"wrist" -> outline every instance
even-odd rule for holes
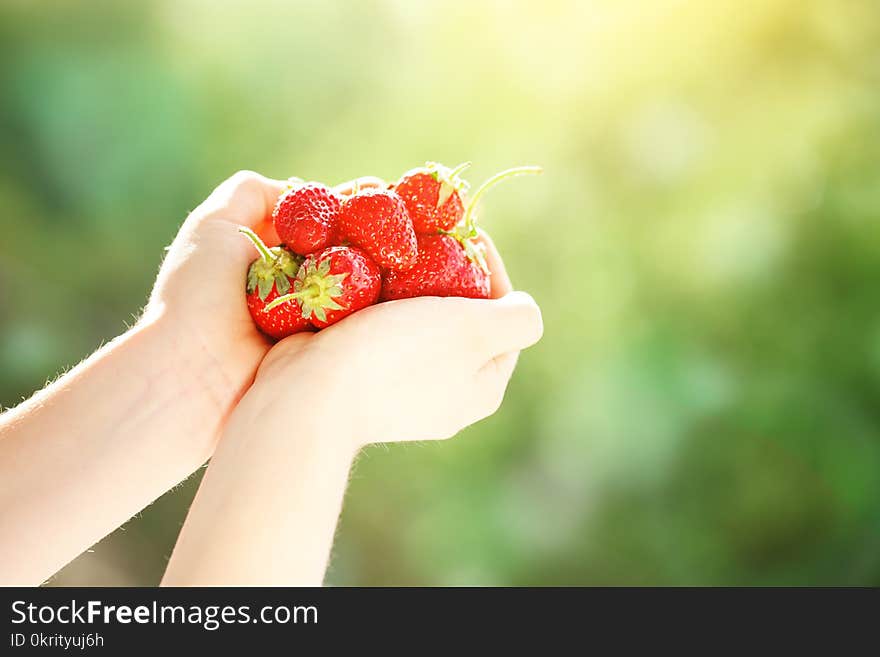
[[[186,443],[179,445],[179,456],[190,465],[200,466],[212,455],[220,429],[230,412],[245,390],[250,380],[233,381],[200,343],[188,338],[186,333],[168,312],[152,306],[126,335],[126,339],[139,354],[142,370],[138,374],[148,382],[148,390],[177,391],[174,403],[180,410],[167,409],[163,412],[175,414],[196,426],[197,430],[188,432]]]
[[[255,340],[243,336],[239,339],[223,338],[222,344],[218,346],[209,329],[203,326],[193,326],[171,310],[160,307],[150,309],[140,321],[139,325],[154,333],[164,352],[176,365],[182,378],[192,386],[192,393],[199,395],[214,405],[218,412],[226,414],[238,401],[251,384],[257,368],[268,347],[259,337]]]
[[[336,426],[320,412],[305,412],[300,405],[277,409],[278,400],[268,387],[254,384],[230,416],[166,571],[163,585],[319,585],[322,581],[355,450],[348,448]]]
[[[259,377],[247,391],[233,412],[224,435],[236,436],[235,440],[245,439],[249,445],[259,449],[277,450],[281,453],[289,452],[292,442],[298,446],[320,454],[324,457],[351,463],[363,443],[356,439],[357,433],[349,416],[335,408],[334,399],[319,382],[287,372],[290,376],[290,380],[280,381]],[[290,390],[297,385],[301,390]]]

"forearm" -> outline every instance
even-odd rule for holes
[[[326,415],[312,405],[282,410],[261,398],[257,385],[247,395],[230,420],[191,509],[166,572],[162,585],[321,585],[326,567],[355,449],[339,445],[350,444],[348,436],[339,436]]]
[[[181,533],[163,583],[173,585],[318,585],[323,580],[351,464],[359,446],[379,441],[441,439],[494,412],[500,404],[519,351],[538,340],[542,328],[540,313],[530,296],[520,293],[493,300],[421,297],[373,305],[316,334],[296,334],[278,342],[263,359],[253,384],[230,418]]]
[[[38,584],[191,473],[210,456],[222,419],[222,407],[235,401],[222,399],[223,385],[198,360],[198,355],[179,347],[180,338],[159,320],[145,321],[99,351],[31,399],[0,417],[0,583]]]

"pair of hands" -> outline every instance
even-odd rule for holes
[[[369,307],[320,332],[297,334],[272,345],[253,325],[242,292],[247,265],[257,256],[249,243],[236,232],[240,224],[254,229],[267,244],[279,242],[270,221],[271,209],[287,183],[244,170],[224,182],[187,219],[167,253],[144,317],[157,318],[173,328],[182,358],[200,368],[203,391],[225,416],[241,401],[251,414],[276,423],[278,430],[297,425],[295,414],[306,412],[341,429],[339,434],[351,437],[340,449],[354,451],[367,443],[448,438],[470,424],[493,413],[499,407],[520,350],[534,344],[542,334],[541,314],[535,302],[525,293],[513,292],[501,259],[488,236],[482,235],[492,276],[492,300],[426,297],[389,302]]]
[[[165,584],[320,584],[325,570],[353,456],[361,446],[371,442],[446,438],[498,408],[520,350],[540,339],[541,315],[529,295],[513,292],[497,252],[485,235],[495,299],[421,298],[382,303],[365,309],[316,334],[298,334],[272,345],[255,327],[247,310],[244,292],[245,272],[256,255],[237,231],[241,223],[252,228],[268,243],[278,243],[269,219],[274,203],[286,184],[244,171],[225,182],[188,217],[168,252],[141,322],[26,401],[0,415],[0,583],[39,583],[212,458],[164,576]]]

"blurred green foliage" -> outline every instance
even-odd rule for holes
[[[0,13],[0,401],[10,406],[123,329],[147,297],[163,249],[186,214],[221,180],[239,168],[337,182],[360,174],[393,177],[424,160],[474,161],[473,181],[512,164],[541,163],[547,175],[498,189],[483,206],[483,225],[494,234],[516,285],[533,292],[545,312],[544,342],[523,354],[502,411],[449,443],[371,447],[354,469],[328,583],[341,584],[880,584],[880,52],[880,7],[872,0],[802,0],[459,2],[222,3],[199,1],[40,3],[6,0]],[[62,571],[54,584],[156,584],[195,488],[196,476]]]

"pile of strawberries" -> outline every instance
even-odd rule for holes
[[[483,183],[467,202],[468,185],[460,176],[470,163],[451,169],[434,162],[406,172],[396,184],[387,185],[377,178],[365,178],[347,187],[331,188],[321,183],[292,180],[277,202],[271,218],[282,244],[269,249],[249,228],[240,228],[261,254],[249,267],[246,282],[247,305],[254,322],[267,335],[277,340],[297,332],[324,328],[375,302],[421,296],[458,296],[487,299],[490,294],[490,275],[484,256],[483,246],[477,239],[474,211],[476,201],[491,185],[514,175],[540,172],[539,167],[520,167],[500,172]]]

